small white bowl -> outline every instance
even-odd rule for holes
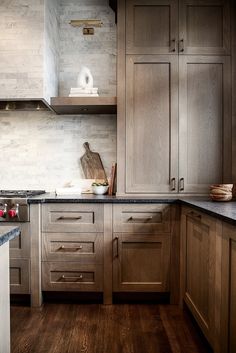
[[[92,185],[92,190],[93,194],[99,195],[103,195],[107,193],[106,192],[108,191],[109,186],[105,186],[101,185],[97,186],[98,185]]]

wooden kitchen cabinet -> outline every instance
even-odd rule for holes
[[[221,353],[234,353],[236,350],[236,338],[235,334],[236,330],[236,233],[235,226],[228,224],[224,223],[223,226],[222,258],[222,298],[223,300],[221,310]]]
[[[183,208],[181,218],[181,295],[183,299],[192,313],[210,344],[214,345],[215,337],[215,293],[216,283],[215,279],[216,247],[216,221],[210,217],[191,209]]]
[[[220,0],[179,0],[179,54],[189,54],[194,55],[198,54],[203,55],[230,55],[230,1]]]
[[[193,193],[207,193],[211,184],[231,181],[231,103],[230,94],[231,90],[230,67],[230,58],[223,56],[183,56],[179,58],[179,166],[180,192]]]
[[[170,213],[170,205],[165,205],[161,204],[157,205],[132,205],[129,204],[125,205],[113,205],[113,291],[118,292],[168,292],[170,289],[170,254],[171,248],[170,244],[171,240],[170,230],[171,226]]]
[[[168,55],[164,56],[160,55],[128,55],[126,61],[126,193],[150,193],[177,192],[178,158],[178,62],[177,57]]]
[[[170,235],[165,235],[141,234],[137,235],[131,234],[114,233],[113,244],[113,290],[116,292],[125,292],[129,291],[144,292],[169,292],[169,277],[170,255]]]
[[[130,1],[126,1],[126,9],[127,13],[126,20],[126,54],[165,54],[174,53],[177,51],[178,25],[178,1],[174,0],[132,0]]]

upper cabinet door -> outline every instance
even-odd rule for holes
[[[128,55],[126,61],[126,193],[154,193],[177,192],[176,186],[178,169],[178,56],[147,55],[139,56],[134,56]]]
[[[200,54],[225,55],[230,54],[230,12],[229,1],[225,0],[180,0],[179,17],[180,30],[179,37],[179,54]]]
[[[177,54],[178,30],[178,1],[174,0],[126,0],[126,54]]]
[[[188,193],[209,193],[209,185],[223,182],[227,183],[232,182],[231,177],[231,103],[230,93],[231,91],[230,64],[230,57],[216,56],[187,56],[180,56],[179,72],[180,76],[179,87],[179,165],[180,191]]]

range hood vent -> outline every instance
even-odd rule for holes
[[[52,110],[51,108],[44,99],[0,99],[0,112],[3,111],[7,112],[8,111],[45,111]]]

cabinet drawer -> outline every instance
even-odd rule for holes
[[[146,233],[144,232],[157,233],[170,232],[170,205],[142,205],[115,205],[113,209],[114,225],[114,232]]]
[[[30,240],[31,242],[30,236],[30,232],[29,228],[30,224],[29,222],[23,223],[14,222],[14,224],[12,223],[10,224],[20,228],[20,235],[10,241],[10,258],[29,258],[30,256]],[[9,226],[9,223],[5,222],[7,223],[2,222],[0,227]]]
[[[103,232],[103,205],[87,204],[47,204],[43,205],[42,216],[42,230],[45,232]]]
[[[42,289],[45,291],[102,291],[103,287],[103,266],[90,264],[91,265],[83,265],[76,262],[42,262]]]
[[[102,253],[103,239],[103,233],[43,233],[42,242],[43,240],[42,255],[44,261],[75,261],[85,263],[102,263],[103,261]]]
[[[13,294],[29,294],[30,292],[30,287],[29,272],[30,274],[29,265],[29,260],[21,259],[10,259],[10,293]]]

